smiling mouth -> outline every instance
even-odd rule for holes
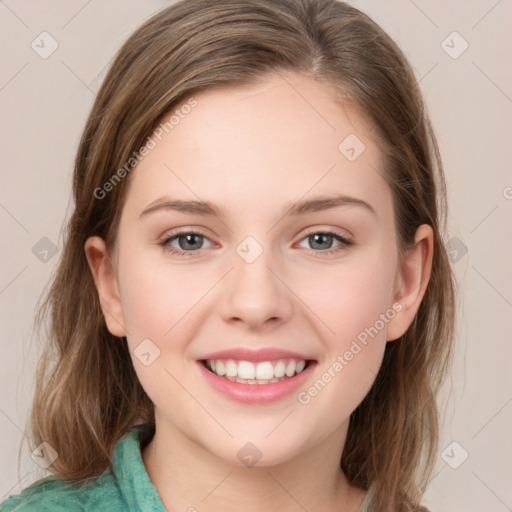
[[[224,379],[242,384],[248,384],[263,385],[275,383],[292,378],[297,375],[303,372],[313,361],[301,359],[289,358],[273,360],[254,362],[244,360],[224,359],[212,359],[202,360],[201,363],[212,373]]]

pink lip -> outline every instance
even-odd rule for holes
[[[302,386],[312,373],[316,363],[312,362],[299,374],[281,381],[269,384],[245,384],[234,382],[210,372],[200,360],[197,363],[202,374],[210,386],[215,390],[232,400],[248,404],[265,403],[275,402],[291,394]],[[208,359],[222,359],[225,357],[219,357],[220,352],[213,357],[208,356]],[[301,356],[287,356],[299,359],[305,359]],[[284,352],[280,351],[278,359],[281,359]],[[268,353],[265,360],[273,359],[275,358],[268,358]],[[228,358],[235,359],[233,356]],[[233,351],[225,351],[231,353]]]
[[[229,349],[208,354],[200,358],[202,360],[223,360],[227,359],[242,360],[253,362],[269,361],[288,358],[302,360],[312,360],[312,358],[294,352],[271,348],[256,350],[238,348],[236,349]]]

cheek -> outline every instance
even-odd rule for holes
[[[321,320],[315,322],[323,339],[325,352],[319,363],[318,374],[321,380],[316,388],[311,391],[314,396],[322,389],[321,396],[315,400],[317,406],[327,411],[332,404],[343,402],[344,406],[340,407],[334,421],[338,420],[346,414],[354,410],[368,392],[380,367],[386,345],[386,325],[395,313],[390,307],[392,303],[395,271],[394,256],[391,250],[388,258],[382,256],[386,254],[381,247],[379,251],[371,252],[343,263],[327,272],[312,272],[307,278],[303,277],[303,285],[301,296],[309,307]],[[304,400],[311,398],[308,393]]]
[[[304,301],[321,320],[315,320],[324,342],[325,353],[319,363],[316,378],[309,388],[302,389],[297,398],[308,412],[316,411],[320,416],[326,418],[324,428],[328,430],[348,418],[368,393],[380,368],[386,345],[386,321],[382,319],[390,309],[390,302],[392,298],[393,266],[378,262],[368,265],[341,266],[335,271],[327,273],[317,273],[308,280],[312,286],[303,288]],[[388,314],[388,321],[392,317]]]
[[[205,292],[192,273],[170,268],[154,258],[136,251],[119,266],[119,279],[122,284],[121,293],[123,312],[127,333],[127,339],[134,367],[140,383],[155,404],[164,406],[170,395],[176,403],[183,399],[182,392],[171,376],[180,374],[179,381],[184,377],[180,373],[182,359],[186,351],[187,341],[192,334],[191,319],[194,311],[193,307]]]
[[[124,318],[129,335],[134,340],[148,338],[157,340],[162,343],[171,337],[174,329],[187,315],[204,292],[204,280],[202,287],[196,273],[184,271],[184,267],[177,266],[170,268],[165,262],[161,255],[142,251],[133,251],[130,258],[126,258],[119,266],[119,277],[122,284],[121,296]]]
[[[300,295],[311,311],[321,319],[324,325],[326,334],[334,345],[341,349],[361,332],[374,325],[381,315],[385,313],[390,307],[393,295],[394,269],[393,265],[386,265],[383,260],[370,263],[340,265],[332,268],[327,272],[312,272],[301,277]],[[385,331],[379,322],[380,334],[385,339]]]

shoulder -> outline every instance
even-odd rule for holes
[[[155,505],[156,509],[163,510],[159,497],[146,472],[141,457],[139,443],[140,430],[135,428],[129,430],[116,445],[111,466],[99,476],[83,481],[75,483],[56,476],[51,476],[40,480],[23,490],[20,494],[8,497],[0,506],[0,512],[101,512],[105,510],[128,510],[128,503],[137,506],[140,501],[146,504]]]
[[[375,495],[376,491],[375,484],[374,484],[369,487],[364,496],[363,502],[358,511],[359,512],[376,512]],[[432,512],[428,508],[420,504],[419,506],[410,510],[410,512]]]
[[[56,477],[50,477],[40,480],[23,490],[20,494],[10,497],[0,505],[0,512],[80,512],[100,510],[104,510],[106,505],[109,509],[120,503],[121,498],[116,485],[111,475],[105,473],[94,480],[78,485]]]
[[[56,512],[67,510],[71,512],[84,510],[80,503],[79,495],[73,485],[63,480],[55,478],[47,478],[38,481],[22,491],[20,494],[10,497],[0,505],[0,512],[32,512],[37,510],[43,512],[52,510]]]

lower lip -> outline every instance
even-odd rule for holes
[[[203,363],[198,362],[201,371],[209,385],[217,391],[233,400],[244,403],[267,403],[277,401],[291,394],[303,385],[312,373],[315,363],[311,362],[301,373],[278,382],[267,384],[245,384],[231,381],[213,373],[206,368]]]

